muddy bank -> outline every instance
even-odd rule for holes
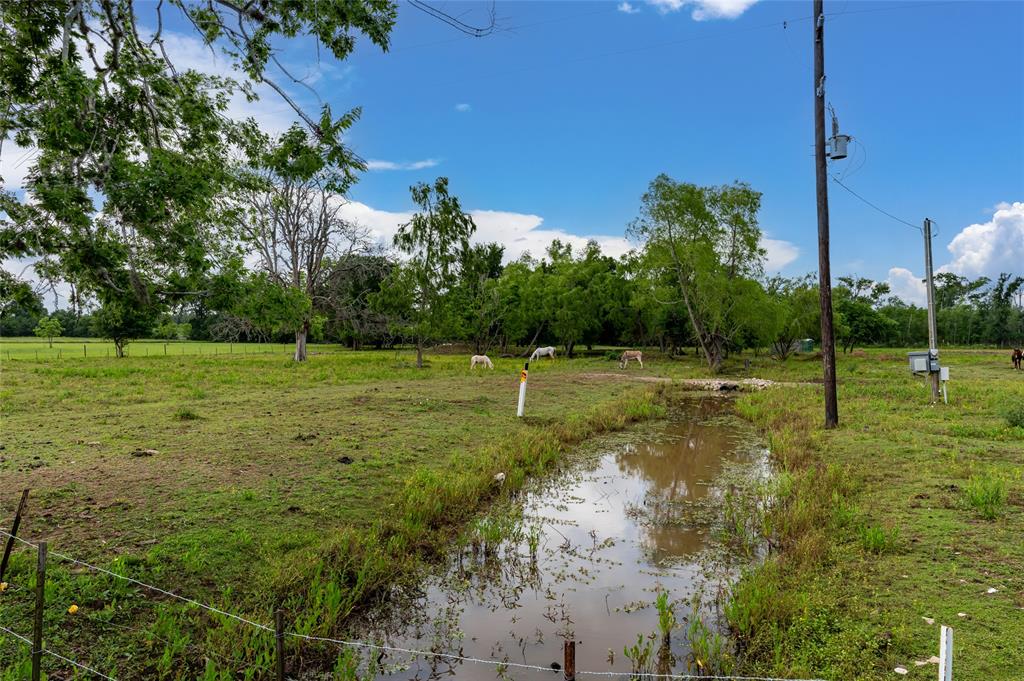
[[[720,645],[716,597],[743,564],[757,557],[746,547],[740,552],[725,539],[726,508],[740,487],[750,486],[767,475],[767,453],[741,421],[731,415],[731,401],[721,396],[697,396],[674,408],[668,420],[596,439],[579,449],[561,471],[535,483],[513,503],[500,506],[479,521],[452,547],[447,563],[400,606],[362,621],[358,637],[396,647],[551,668],[562,663],[564,640],[575,640],[577,670],[628,672],[636,670],[685,672],[698,669],[697,660],[709,646]],[[352,664],[378,666],[378,677],[391,679],[480,678],[534,678],[539,671],[393,653],[372,655]]]

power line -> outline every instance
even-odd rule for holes
[[[855,197],[867,205],[886,216],[900,223],[910,227],[920,232],[921,228],[886,211],[868,200],[847,186],[838,178],[834,175],[830,175],[831,179]]]

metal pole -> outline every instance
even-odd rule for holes
[[[823,0],[813,0],[814,68],[814,111],[817,221],[818,226],[819,284],[825,415],[825,428],[835,428],[838,424],[838,408],[836,386],[835,353],[829,247],[829,219],[827,189],[827,172],[825,142],[825,84],[823,39],[824,29]]]
[[[43,614],[45,603],[45,575],[47,552],[47,542],[40,542],[38,548],[37,570],[36,577],[36,596],[31,657],[31,681],[40,681],[41,671],[43,619]]]
[[[923,228],[925,247],[925,260],[928,318],[929,350],[936,360],[938,357],[937,327],[934,297],[931,231],[931,220],[925,217]],[[940,373],[930,371],[929,376],[933,402],[938,400],[940,395]]]
[[[521,372],[520,377],[520,387],[518,400],[517,417],[523,417],[524,415],[525,399],[527,386],[529,361],[524,364],[524,368]]]
[[[939,681],[952,681],[953,643],[953,628],[944,625],[941,627],[940,638],[939,670],[938,675]]]

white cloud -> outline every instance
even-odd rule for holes
[[[998,204],[989,222],[969,225],[956,234],[947,246],[948,251],[953,255],[953,260],[939,268],[940,272],[949,272],[973,278],[984,276],[994,278],[1004,271],[1024,275],[1024,202]]]
[[[9,191],[16,191],[24,188],[27,174],[33,164],[36,153],[35,147],[26,148],[18,146],[8,138],[3,144],[2,150],[0,150],[0,178],[3,178],[2,187]]]
[[[457,103],[454,107],[456,111],[464,113],[471,111],[471,105],[467,103]]]
[[[800,253],[799,247],[792,243],[787,241],[769,238],[762,236],[761,241],[761,247],[767,251],[765,266],[765,270],[770,273],[779,271],[797,259]]]
[[[439,165],[440,161],[435,159],[427,159],[423,160],[410,162],[397,162],[382,160],[367,160],[366,165],[368,170],[373,171],[404,170],[417,170],[429,168]]]
[[[696,21],[724,18],[725,19],[734,19],[740,16],[758,0],[647,0],[650,4],[654,6],[663,14],[678,11],[686,7],[692,7],[691,17]]]
[[[908,303],[920,306],[927,305],[927,294],[923,276],[916,275],[908,269],[900,267],[891,267],[888,272],[887,282],[893,295]]]
[[[542,228],[543,218],[537,215],[495,210],[471,210],[477,229],[472,240],[476,243],[497,242],[505,246],[505,262],[518,259],[525,251],[536,257],[542,257],[553,239],[558,239],[573,246],[574,250],[582,249],[591,238],[598,242],[605,254],[617,257],[629,251],[631,247],[625,238],[604,235],[586,236],[575,235],[557,228]],[[351,201],[342,208],[342,214],[348,219],[369,229],[373,237],[382,244],[390,246],[400,224],[407,222],[413,217],[411,212],[395,212],[379,210],[358,201]]]
[[[618,11],[628,14],[637,14],[640,10],[629,2],[627,1],[622,1],[617,7]]]

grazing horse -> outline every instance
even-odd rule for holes
[[[1014,348],[1012,355],[1012,362],[1015,369],[1020,370],[1022,369],[1022,363],[1024,363],[1024,349],[1018,348]]]
[[[639,363],[640,367],[643,368],[642,357],[642,352],[640,351],[627,350],[622,353],[620,357],[619,367],[621,369],[625,368],[630,360],[634,360]]]
[[[473,355],[471,358],[471,363],[470,368],[473,369],[479,364],[493,370],[494,368],[492,361],[485,355]]]
[[[547,356],[553,359],[555,358],[555,348],[552,346],[545,347],[537,347],[529,359],[534,360]]]

